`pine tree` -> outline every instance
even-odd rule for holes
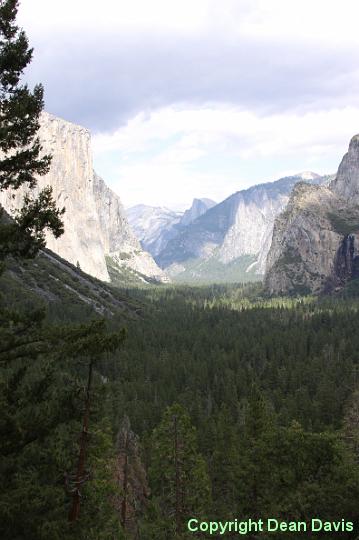
[[[214,511],[219,519],[231,518],[232,509],[240,503],[238,499],[238,487],[239,483],[238,476],[239,464],[241,459],[241,455],[239,449],[238,435],[232,418],[227,407],[222,406],[220,411],[216,415],[211,418],[211,450],[209,458],[210,468],[210,473],[212,481],[213,500],[215,505]]]
[[[245,424],[242,436],[242,440],[238,450],[240,454],[238,475],[239,501],[244,513],[249,516],[256,517],[264,516],[268,510],[268,506],[271,500],[271,489],[273,469],[271,462],[271,452],[272,442],[276,436],[276,427],[269,407],[261,392],[255,384],[253,384],[250,393],[248,401],[248,408],[245,420]]]
[[[116,447],[116,483],[120,489],[120,494],[115,501],[115,505],[119,512],[121,524],[124,530],[129,532],[132,537],[138,538],[138,522],[140,514],[144,512],[149,496],[149,488],[147,482],[147,477],[145,469],[141,459],[139,441],[138,436],[132,431],[129,418],[125,415],[122,420],[120,426],[117,436]]]
[[[37,328],[36,348],[28,347],[1,368],[0,375],[0,426],[3,436],[0,445],[1,476],[4,485],[0,495],[0,536],[6,540],[25,537],[30,540],[46,540],[74,538],[109,538],[104,533],[112,527],[117,531],[120,526],[114,509],[110,502],[116,487],[112,477],[114,464],[110,472],[104,460],[104,452],[110,456],[108,436],[98,428],[98,421],[90,421],[94,403],[94,384],[101,387],[101,381],[95,371],[95,358],[99,359],[101,355],[114,352],[123,343],[124,331],[108,333],[104,319],[92,323],[69,327],[44,327],[41,334]],[[67,527],[67,513],[68,499],[66,490],[76,511],[76,523],[72,529]],[[90,388],[83,384],[89,361],[92,367]],[[86,495],[86,502],[80,516],[79,507],[79,497],[83,491]],[[78,466],[74,475],[70,474],[78,453]],[[102,455],[94,462],[92,455],[96,452]],[[96,478],[98,473],[102,476],[107,474],[106,481]],[[79,446],[77,441],[81,423],[82,427]],[[83,479],[90,479],[84,487]]]
[[[42,148],[37,134],[39,127],[40,115],[43,108],[43,87],[39,83],[31,93],[27,85],[21,83],[22,74],[31,61],[33,52],[29,45],[25,32],[17,27],[15,23],[18,9],[18,0],[0,0],[0,190],[16,190],[23,186],[30,188],[36,187],[37,177],[44,175],[49,171],[51,156],[47,155],[41,156]],[[63,225],[61,219],[64,209],[58,210],[52,198],[51,188],[45,188],[35,200],[29,194],[25,197],[23,206],[12,222],[4,218],[4,211],[0,215],[0,256],[2,260],[8,255],[21,255],[34,256],[45,244],[45,231],[50,230],[56,238],[63,233]]]
[[[349,447],[351,447],[354,453],[356,461],[359,463],[359,390],[357,389],[352,395],[347,405],[344,418],[343,427],[343,435],[345,440]]]
[[[184,408],[177,403],[166,409],[161,424],[153,431],[150,474],[151,482],[151,488],[158,501],[162,515],[166,520],[167,534],[172,538],[185,538],[186,520],[191,516],[197,516],[204,519],[210,503],[210,483],[205,462],[197,447],[196,429],[191,425],[190,417]]]

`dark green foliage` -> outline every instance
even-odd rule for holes
[[[191,487],[190,510],[194,515],[224,520],[239,516],[277,516],[284,519],[307,519],[315,513],[327,520],[338,516],[357,521],[358,471],[356,448],[356,401],[347,402],[357,383],[358,308],[356,299],[264,299],[257,284],[246,287],[214,286],[207,288],[165,288],[130,292],[133,304],[143,305],[141,319],[128,320],[128,338],[117,362],[117,353],[110,353],[97,364],[97,387],[106,390],[106,399],[96,397],[102,404],[91,421],[95,434],[89,439],[89,464],[94,476],[84,487],[84,499],[76,532],[79,538],[91,538],[119,527],[120,511],[107,502],[122,500],[112,479],[116,460],[116,446],[105,422],[110,418],[113,433],[117,432],[124,413],[128,415],[144,449],[143,460],[149,473],[150,499],[136,516],[141,540],[172,540],[176,526],[173,510],[173,416],[178,413],[186,450],[182,460],[186,482],[194,478],[199,491]],[[76,396],[76,385],[61,383],[61,376],[70,381],[85,381],[87,360],[78,363],[77,346],[66,349],[65,329],[57,328],[49,339],[54,353],[31,363],[35,376],[30,380],[20,372],[10,386],[6,381],[6,402],[24,386],[22,381],[32,380],[24,399],[14,398],[14,412],[4,418],[10,427],[21,411],[38,410],[45,432],[41,439],[24,446],[43,458],[43,462],[19,449],[24,465],[15,460],[15,466],[21,475],[32,464],[37,475],[43,475],[43,484],[35,476],[23,489],[23,497],[31,500],[29,485],[46,487],[48,507],[39,499],[39,507],[20,504],[15,523],[34,521],[33,527],[49,527],[50,532],[38,538],[71,538],[71,531],[66,530],[66,517],[69,501],[64,493],[62,473],[73,471],[76,463],[75,445],[81,421]],[[15,431],[7,433],[12,449],[26,441],[27,430],[19,424],[21,436]],[[86,339],[85,327],[69,330],[69,342]],[[3,501],[19,501],[21,489],[11,484],[11,496],[5,489]],[[91,326],[88,347],[103,348],[90,335],[98,326]],[[181,515],[181,534],[185,535],[187,513]],[[67,351],[62,360],[55,352],[60,344]],[[40,440],[48,448],[56,447],[56,453],[41,451]],[[51,387],[54,401],[40,393]],[[108,325],[115,329],[120,325],[114,316]],[[41,386],[40,372],[50,382]],[[40,411],[48,401],[47,417]],[[53,306],[50,317],[58,317]],[[340,433],[345,415],[345,432]],[[102,385],[99,373],[107,382]],[[21,320],[13,326],[20,329]]]
[[[329,212],[328,217],[334,229],[340,234],[344,236],[359,230],[359,208],[345,211],[343,211],[340,213],[335,214]]]
[[[347,298],[358,298],[359,296],[359,278],[349,280],[345,285],[343,289],[340,293],[342,297]]]
[[[133,291],[133,297],[147,304],[141,322],[129,322],[127,342],[112,382],[113,401],[129,415],[135,430],[144,442],[146,460],[150,465],[156,446],[150,435],[168,405],[176,401],[188,410],[198,435],[199,450],[206,462],[211,484],[212,504],[208,515],[215,519],[231,519],[235,516],[277,516],[286,519],[306,519],[316,513],[327,520],[339,515],[349,520],[359,520],[356,505],[359,482],[354,453],[342,439],[341,430],[348,396],[356,384],[359,314],[356,300],[332,298],[270,299],[262,298],[257,284],[245,288],[234,286],[213,286],[209,288],[169,288],[146,291]],[[150,531],[147,518],[144,538],[167,538],[166,532],[171,527],[163,513],[157,497],[160,490],[156,479],[151,475],[152,502],[148,510],[153,525]]]
[[[32,93],[26,84],[21,84],[22,73],[32,58],[32,51],[29,47],[28,41],[24,31],[18,28],[15,23],[18,6],[18,0],[1,0],[0,5],[0,174],[0,190],[11,189],[16,190],[24,185],[30,188],[36,187],[37,176],[45,175],[49,170],[52,156],[41,156],[42,147],[37,136],[40,114],[43,108],[43,87],[37,84]],[[22,208],[12,223],[0,211],[0,261],[9,255],[33,257],[45,244],[45,230],[49,230],[57,237],[64,233],[61,219],[64,209],[58,210],[52,198],[51,188],[45,188],[36,199],[26,196]]]
[[[46,308],[51,321],[64,324],[69,321],[76,322],[81,322],[92,319],[96,313],[111,317],[114,313],[118,315],[122,314],[124,318],[137,318],[141,307],[139,303],[131,300],[127,293],[86,274],[79,269],[53,253],[45,250],[33,260],[8,258],[6,265],[6,270],[0,277],[0,288],[6,297],[7,305],[23,309]]]
[[[67,509],[70,501],[66,494],[66,474],[71,472],[76,463],[77,443],[84,399],[82,386],[89,356],[99,359],[102,354],[116,351],[124,338],[124,332],[107,332],[105,322],[100,320],[84,325],[53,328],[41,323],[41,313],[37,312],[31,316],[4,312],[8,322],[1,325],[2,349],[0,358],[3,362],[0,379],[1,393],[1,476],[4,484],[0,497],[0,519],[3,539],[21,538],[34,539],[73,538],[72,533],[67,524]],[[93,477],[83,491],[88,494],[76,531],[75,538],[107,538],[104,531],[118,531],[120,527],[110,500],[115,490],[111,465],[114,461],[111,433],[106,425],[105,417],[100,415],[90,426],[92,432],[88,466]],[[101,390],[102,384],[97,375],[97,389]]]
[[[172,538],[187,538],[185,526],[187,520],[191,517],[204,518],[207,514],[210,504],[210,484],[205,461],[198,451],[196,430],[191,424],[191,420],[184,408],[177,403],[166,409],[161,423],[154,431],[152,436],[151,449],[150,481],[152,486],[154,500],[159,506],[161,518],[157,534],[164,533]]]
[[[40,157],[41,147],[36,135],[39,128],[39,116],[43,107],[43,89],[41,85],[36,86],[32,93],[26,85],[20,85],[20,79],[23,72],[32,59],[32,51],[29,47],[27,38],[23,30],[19,30],[15,23],[18,6],[18,0],[2,0],[0,5],[0,149],[6,154],[12,152],[0,161],[0,183],[1,189],[16,188],[27,182],[32,188],[36,183],[34,174],[45,175],[49,168],[50,160],[49,156]]]

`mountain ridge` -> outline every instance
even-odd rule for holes
[[[202,281],[197,269],[202,266],[203,280],[208,281],[208,276],[203,274],[204,268],[216,267],[216,276],[220,267],[225,280],[227,265],[231,264],[230,275],[232,280],[236,278],[232,268],[235,261],[240,271],[237,277],[237,281],[258,280],[264,275],[266,259],[270,246],[275,217],[284,209],[289,199],[290,193],[296,183],[302,180],[302,173],[293,176],[285,177],[275,181],[258,184],[234,193],[210,209],[190,224],[174,238],[170,240],[164,250],[155,257],[156,262],[175,280]],[[328,183],[330,175],[321,176],[311,172],[310,182],[319,183]],[[200,261],[207,261],[207,265],[200,264]]]

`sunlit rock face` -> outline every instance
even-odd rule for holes
[[[140,241],[143,248],[155,257],[166,247],[167,243],[179,233],[180,229],[180,223],[183,213],[171,210],[165,207],[155,206],[151,206],[143,204],[138,204],[126,210],[127,218],[132,229]]]
[[[272,294],[305,293],[318,293],[343,287],[349,280],[358,278],[359,253],[359,137],[358,135],[351,140],[348,152],[344,157],[339,167],[337,174],[328,187],[299,184],[294,189],[287,208],[275,221],[272,242],[267,261],[265,283],[268,292]]]
[[[323,183],[327,181],[327,177],[321,177],[313,173],[302,173],[294,176],[283,178],[277,181],[258,185],[235,193],[222,202],[210,208],[191,222],[172,239],[167,244],[163,250],[155,257],[160,266],[177,279],[182,275],[187,275],[191,278],[190,272],[197,273],[199,279],[208,277],[211,273],[211,268],[218,273],[218,267],[225,276],[229,269],[231,280],[241,281],[248,275],[257,280],[264,275],[267,255],[270,247],[275,219],[286,206],[289,200],[290,194],[295,184],[305,178],[308,182]],[[234,270],[236,264],[238,271]]]
[[[92,155],[90,134],[87,129],[56,117],[47,113],[42,113],[39,134],[44,153],[50,153],[52,157],[50,172],[45,176],[38,178],[38,184],[34,191],[35,196],[43,187],[50,185],[58,207],[66,209],[64,218],[65,233],[58,239],[54,239],[52,235],[47,235],[47,247],[73,264],[79,264],[83,271],[102,280],[109,281],[105,256],[110,253],[131,248],[141,252],[135,260],[138,267],[137,258],[143,258],[143,274],[147,270],[153,275],[164,276],[162,272],[148,254],[144,253],[128,225],[123,208],[119,199],[94,172]],[[7,211],[11,212],[20,207],[27,189],[24,187],[13,193],[8,191],[0,193],[0,202]],[[130,266],[130,257],[125,263]]]
[[[131,269],[142,276],[150,278],[156,281],[165,283],[169,281],[168,277],[165,274],[157,265],[150,254],[142,249],[141,245],[132,230],[127,220],[124,208],[118,195],[113,192],[105,183],[101,177],[94,173],[94,191],[100,227],[101,240],[103,244],[105,254],[109,256],[118,267]]]
[[[340,165],[339,164],[338,172],[335,179],[331,182],[330,187],[331,190],[344,199],[351,205],[359,204],[359,133],[358,135],[353,136],[350,142],[348,151],[344,156]]]

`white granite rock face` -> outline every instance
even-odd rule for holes
[[[134,234],[125,216],[125,211],[120,199],[105,183],[101,177],[94,173],[94,193],[100,225],[101,238],[104,248],[105,253],[111,257],[118,267],[126,267],[139,273],[140,274],[160,282],[168,282],[170,281],[163,271],[158,267],[150,254],[143,250],[139,241]]]
[[[35,196],[42,188],[48,185],[52,187],[55,200],[59,207],[65,207],[66,211],[64,217],[65,232],[59,239],[55,239],[50,233],[47,237],[47,247],[65,259],[74,264],[79,263],[82,270],[89,274],[105,281],[109,280],[104,254],[104,248],[99,235],[99,225],[96,205],[93,192],[93,165],[89,131],[82,127],[62,120],[47,113],[43,113],[39,135],[45,152],[53,155],[50,172],[45,176],[39,177],[37,186],[34,191]],[[26,187],[16,191],[14,200],[9,192],[1,192],[0,197],[0,202],[6,209],[11,211],[21,206]]]
[[[65,232],[58,240],[49,234],[47,238],[47,247],[65,259],[74,264],[78,263],[83,271],[104,281],[109,281],[105,256],[113,252],[137,249],[141,254],[137,254],[135,266],[139,266],[137,259],[143,259],[143,275],[148,270],[151,277],[164,275],[148,254],[144,253],[128,225],[122,205],[118,196],[114,194],[94,172],[91,147],[91,139],[89,131],[82,127],[63,120],[47,113],[43,113],[39,133],[44,152],[53,155],[50,171],[47,175],[39,178],[37,186],[34,191],[35,196],[43,187],[50,185],[58,207],[66,209],[64,220]],[[9,212],[21,207],[26,188],[15,191],[14,198],[10,192],[0,192],[0,203]],[[130,257],[126,265],[131,266]]]
[[[191,223],[206,212],[209,209],[217,204],[212,200],[207,198],[200,198],[202,199],[194,198],[191,207],[185,211],[180,221],[180,225],[185,226],[189,225]]]
[[[287,208],[277,219],[275,223],[271,247],[268,255],[265,282],[266,287],[271,294],[283,294],[294,291],[306,293],[311,292],[318,293],[335,282],[335,261],[343,235],[334,229],[330,216],[345,212],[345,202],[330,190],[322,186],[311,186],[307,184],[299,184],[294,188],[292,196]]]
[[[347,200],[351,204],[359,204],[359,133],[358,135],[353,136],[350,142],[348,151],[344,156],[340,165],[339,164],[338,172],[335,179],[330,183],[330,188],[341,197]]]
[[[359,278],[359,135],[351,139],[348,152],[344,157],[339,167],[337,176],[328,187],[320,186],[312,186],[302,183],[296,185],[287,208],[275,221],[272,242],[267,260],[265,283],[267,289],[271,294],[304,293],[312,292],[317,293],[342,287],[350,279]]]
[[[228,265],[244,256],[249,256],[253,262],[249,262],[246,272],[252,272],[259,276],[263,276],[265,271],[265,262],[270,246],[275,218],[287,205],[291,191],[296,183],[302,179],[302,174],[281,179],[275,182],[261,184],[233,194],[224,201],[212,207],[182,230],[174,239],[169,241],[165,248],[156,259],[166,271],[173,274],[173,269],[178,270],[186,261],[215,259],[224,265]],[[312,173],[310,177],[305,173],[310,181],[322,181],[321,177]]]
[[[156,207],[140,204],[130,208],[126,212],[127,218],[131,227],[140,241],[143,248],[155,257],[164,249],[170,239],[174,238],[178,233],[179,229],[178,226],[182,217],[183,213],[174,211],[164,207]]]
[[[256,255],[256,261],[247,270],[254,270],[257,275],[263,275],[265,270],[265,261],[270,245],[270,241],[272,234],[275,217],[284,209],[289,199],[289,193],[278,193],[274,198],[266,188],[260,188],[247,201],[239,192],[239,195],[233,223],[229,229],[219,250],[219,260],[226,264],[243,255]]]

